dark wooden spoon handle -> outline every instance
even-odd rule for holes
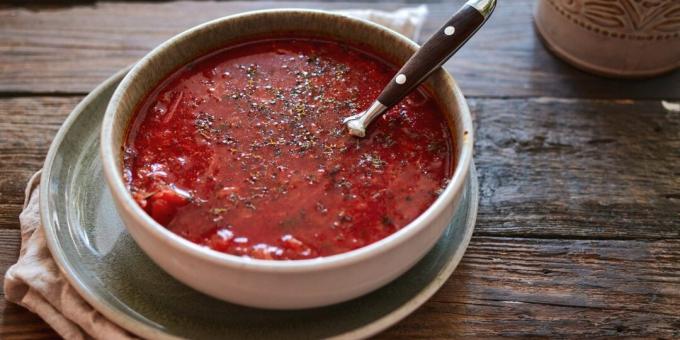
[[[479,10],[470,5],[466,4],[422,45],[420,49],[413,55],[392,79],[379,96],[378,101],[388,107],[395,105],[452,56],[485,22],[486,18]]]
[[[377,99],[367,110],[346,118],[343,121],[352,135],[359,137],[364,137],[368,126],[377,118],[402,99],[452,56],[484,23],[495,9],[497,0],[468,0],[464,6],[443,26],[428,39],[418,51],[414,54],[391,80]]]

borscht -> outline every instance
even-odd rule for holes
[[[212,53],[178,69],[156,87],[137,107],[125,141],[123,163],[125,180],[135,200],[154,220],[181,237],[220,252],[261,259],[285,260],[306,259],[342,253],[365,246],[389,236],[415,219],[431,205],[446,185],[455,167],[451,132],[438,104],[425,88],[419,88],[372,124],[364,139],[350,136],[341,119],[366,109],[398,70],[395,66],[362,49],[333,41],[313,38],[291,37],[254,41],[229,47]]]

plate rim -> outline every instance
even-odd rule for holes
[[[460,263],[469,245],[475,227],[478,210],[479,198],[477,173],[473,158],[472,158],[470,165],[468,184],[464,186],[470,186],[470,193],[468,218],[465,222],[466,229],[462,241],[457,249],[454,253],[452,258],[444,268],[440,270],[439,274],[417,294],[406,303],[396,309],[392,312],[366,325],[330,338],[333,339],[346,339],[367,338],[376,334],[398,323],[411,314],[431,298],[451,277],[453,273]]]
[[[172,335],[138,321],[102,300],[86,286],[76,273],[67,259],[57,239],[55,227],[50,217],[49,200],[49,183],[57,151],[76,120],[95,99],[101,96],[108,87],[122,80],[132,67],[131,65],[120,70],[101,83],[79,102],[65,119],[51,143],[40,175],[39,204],[40,217],[46,238],[46,242],[51,254],[61,273],[84,300],[93,308],[121,328],[135,335],[146,338],[163,339],[181,339]],[[412,298],[391,312],[361,327],[330,337],[330,339],[345,339],[366,338],[374,335],[392,326],[411,314],[433,296],[451,276],[459,264],[469,244],[474,230],[477,217],[479,201],[479,187],[476,168],[473,160],[471,160],[468,181],[470,188],[469,208],[468,217],[465,223],[466,229],[459,246],[446,266],[440,270],[438,275]]]

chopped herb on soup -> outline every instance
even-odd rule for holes
[[[125,177],[134,198],[151,217],[171,231],[193,242],[224,253],[263,259],[305,259],[342,253],[365,246],[386,237],[407,225],[431,205],[451,176],[454,163],[449,127],[434,99],[423,89],[414,92],[374,123],[364,139],[349,136],[342,123],[342,119],[367,108],[397,70],[394,66],[357,48],[326,40],[292,38],[250,42],[218,51],[182,67],[167,78],[140,104],[127,136],[124,159]]]

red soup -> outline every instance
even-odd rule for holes
[[[365,139],[349,136],[341,119],[368,107],[397,70],[393,65],[360,50],[337,42],[314,39],[297,38],[257,41],[221,50],[182,67],[157,86],[139,106],[126,140],[124,171],[129,188],[139,205],[158,222],[173,232],[193,242],[225,253],[263,259],[303,259],[338,254],[365,246],[388,236],[408,224],[431,205],[451,176],[454,166],[450,130],[434,99],[423,89],[414,92],[374,123]]]

